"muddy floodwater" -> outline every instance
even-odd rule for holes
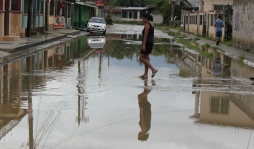
[[[0,66],[0,149],[7,149],[35,149],[45,148],[50,149],[176,149],[254,149],[254,143],[254,88],[249,77],[254,77],[254,68],[245,65],[240,61],[228,57],[220,53],[212,57],[202,57],[195,51],[189,50],[177,45],[169,39],[156,39],[154,50],[150,56],[150,61],[155,68],[159,70],[155,77],[151,79],[151,70],[147,80],[143,80],[137,77],[143,74],[144,66],[139,60],[139,54],[141,46],[141,35],[112,34],[105,36],[87,36],[54,47],[45,51],[38,52],[31,56],[22,58],[16,61]]]

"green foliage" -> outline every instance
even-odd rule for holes
[[[169,3],[170,0],[154,0],[154,5],[157,11],[161,13],[162,13],[164,21],[163,20],[164,24],[168,24],[170,19],[171,19],[171,12],[172,8],[170,4]],[[174,10],[174,16],[179,16],[180,18],[181,14],[181,6],[179,5],[175,5]]]
[[[231,41],[221,42],[223,44],[227,46],[232,46],[233,42],[232,44],[232,39]]]
[[[201,39],[197,38],[192,38],[192,42],[196,42],[196,41]]]
[[[182,39],[177,39],[176,42],[179,43],[183,44],[185,46],[189,49],[191,49],[199,51],[201,50],[197,47],[192,45],[187,39],[184,39],[180,38]]]
[[[180,36],[181,35],[181,31],[178,31],[176,34],[176,36]]]
[[[174,33],[176,32],[170,31],[166,32],[169,34],[167,35],[173,36],[177,35]]]
[[[246,59],[245,54],[242,54],[241,52],[241,54],[238,58],[239,61],[244,61],[242,60]]]
[[[213,49],[215,51],[219,50],[219,48],[215,46],[211,49]]]
[[[113,21],[110,15],[107,15],[106,20],[107,24],[112,25]]]
[[[214,53],[202,51],[200,51],[200,56],[206,57],[210,59],[214,59],[215,57],[214,58]]]
[[[210,47],[210,44],[207,43],[203,46],[207,49],[211,48]]]

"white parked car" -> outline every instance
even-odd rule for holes
[[[106,41],[106,40],[105,36],[87,36],[87,41],[90,48],[95,49],[103,49],[105,45]]]
[[[87,25],[87,32],[103,32],[104,35],[106,32],[106,23],[104,19],[102,18],[96,17],[92,17],[89,21]]]

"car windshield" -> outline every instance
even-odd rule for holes
[[[104,19],[100,18],[92,18],[88,21],[90,22],[101,23],[105,23]]]

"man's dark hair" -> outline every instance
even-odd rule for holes
[[[221,19],[221,16],[218,16],[219,19]]]

